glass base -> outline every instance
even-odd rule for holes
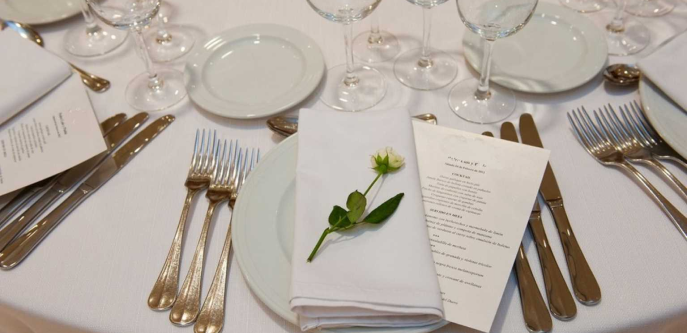
[[[150,87],[151,82],[147,73],[143,73],[135,77],[127,86],[125,94],[127,103],[134,108],[140,111],[156,111],[165,109],[181,101],[186,95],[185,85],[184,84],[183,73],[179,71],[170,69],[161,69],[157,72],[157,76],[160,83],[159,87],[156,89]]]
[[[614,32],[610,30],[610,25],[607,27],[606,32],[608,44],[608,54],[611,55],[622,56],[634,54],[644,49],[650,43],[650,33],[647,27],[635,20],[626,18],[624,24],[624,30],[619,33]]]
[[[604,0],[558,0],[564,6],[583,13],[587,13],[599,11],[607,6]]]
[[[165,25],[165,29],[170,37],[165,40],[158,36],[159,28],[157,27],[152,27],[144,32],[144,36],[150,57],[155,62],[167,62],[178,58],[189,52],[194,45],[195,39],[189,30],[189,29],[179,25]]]
[[[377,40],[371,40],[371,33],[368,31],[360,34],[353,40],[353,52],[355,57],[363,62],[372,63],[382,62],[393,59],[400,51],[400,46],[396,37],[392,34],[385,31],[380,31],[379,33],[381,37]]]
[[[128,35],[128,31],[115,29],[106,25],[100,26],[96,32],[88,33],[86,25],[81,25],[67,31],[64,41],[64,47],[70,54],[81,57],[90,57],[102,55],[112,51],[121,45]]]
[[[637,4],[629,5],[625,8],[626,12],[636,16],[653,17],[665,15],[671,12],[675,8],[675,4],[665,0],[643,0]]]
[[[339,65],[329,69],[322,89],[323,92],[320,98],[325,104],[332,108],[337,110],[353,112],[362,111],[370,108],[379,103],[386,93],[386,84],[384,76],[375,69],[365,66],[358,66],[353,70],[357,76],[358,80],[357,84],[348,86],[343,82],[346,75],[346,65]]]
[[[514,112],[517,101],[512,90],[507,88],[495,85],[490,86],[490,96],[486,99],[478,99],[475,94],[479,85],[479,81],[473,78],[462,81],[453,87],[449,94],[449,105],[455,114],[466,121],[478,124],[487,124],[496,123],[505,120]]]
[[[433,90],[441,88],[451,83],[455,78],[457,74],[457,65],[454,59],[444,51],[431,48],[429,50],[429,55],[431,63],[428,65],[422,63],[421,59],[422,53],[422,48],[410,50],[405,52],[399,56],[394,65],[394,73],[398,80],[403,84],[411,88],[421,90]]]

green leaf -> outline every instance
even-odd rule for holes
[[[356,190],[349,195],[346,203],[348,210],[347,216],[350,222],[355,223],[361,217],[365,210],[367,202],[365,197],[363,194]]]
[[[399,205],[405,193],[400,193],[383,203],[372,211],[364,218],[364,222],[374,224],[378,224],[384,221],[392,215],[395,211]]]
[[[343,208],[339,206],[334,206],[331,213],[330,213],[328,221],[331,226],[343,227],[351,224],[350,220],[348,220],[347,214],[348,212]]]

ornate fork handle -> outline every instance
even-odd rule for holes
[[[643,175],[628,162],[624,160],[624,162],[616,164],[636,177],[646,189],[647,189],[663,211],[671,220],[684,237],[687,238],[687,218],[664,197]]]
[[[668,170],[662,163],[653,158],[642,159],[641,161],[661,172],[661,174],[671,182],[679,191],[683,198],[687,200],[687,187],[679,180],[675,177],[673,173]]]
[[[183,239],[186,222],[193,199],[200,189],[193,189],[189,188],[187,194],[183,207],[177,229],[167,257],[159,276],[148,298],[148,305],[151,309],[159,311],[165,310],[171,308],[176,299],[179,275],[179,271]]]
[[[656,159],[667,160],[677,162],[677,164],[681,166],[686,170],[687,170],[687,159],[686,159],[678,154],[672,155],[663,155],[655,154],[656,153],[652,154]]]

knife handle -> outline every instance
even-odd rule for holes
[[[546,201],[551,210],[556,224],[563,247],[575,296],[583,305],[594,305],[600,302],[601,298],[601,291],[597,281],[585,257],[570,225],[562,200],[561,199],[554,201]]]
[[[576,315],[577,310],[574,299],[567,286],[563,276],[552,251],[540,216],[534,216],[530,218],[529,223],[537,249],[542,272],[544,276],[544,282],[550,308],[553,316],[560,320],[572,320]]]
[[[52,184],[52,182],[55,178],[54,177],[33,184],[28,186],[23,189],[0,210],[0,228],[7,222],[19,211],[27,204],[37,197],[42,191]]]
[[[65,193],[52,187],[41,197],[41,198],[28,208],[28,209],[0,231],[0,250],[2,250],[18,235],[54,202]]]
[[[542,332],[550,332],[553,327],[552,320],[548,310],[539,290],[523,248],[521,243],[516,259],[515,264],[516,273],[521,300],[523,314],[526,325],[529,332],[537,333]]]
[[[0,254],[0,269],[7,270],[11,269],[23,261],[58,224],[74,209],[90,195],[94,192],[94,189],[82,183],[68,198],[52,211],[42,220],[32,227],[25,233],[7,246]]]

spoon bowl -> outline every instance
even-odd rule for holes
[[[614,64],[609,66],[604,69],[603,74],[604,78],[609,82],[616,85],[622,86],[626,86],[636,84],[639,82],[641,74],[640,70],[635,65],[623,64]]]

